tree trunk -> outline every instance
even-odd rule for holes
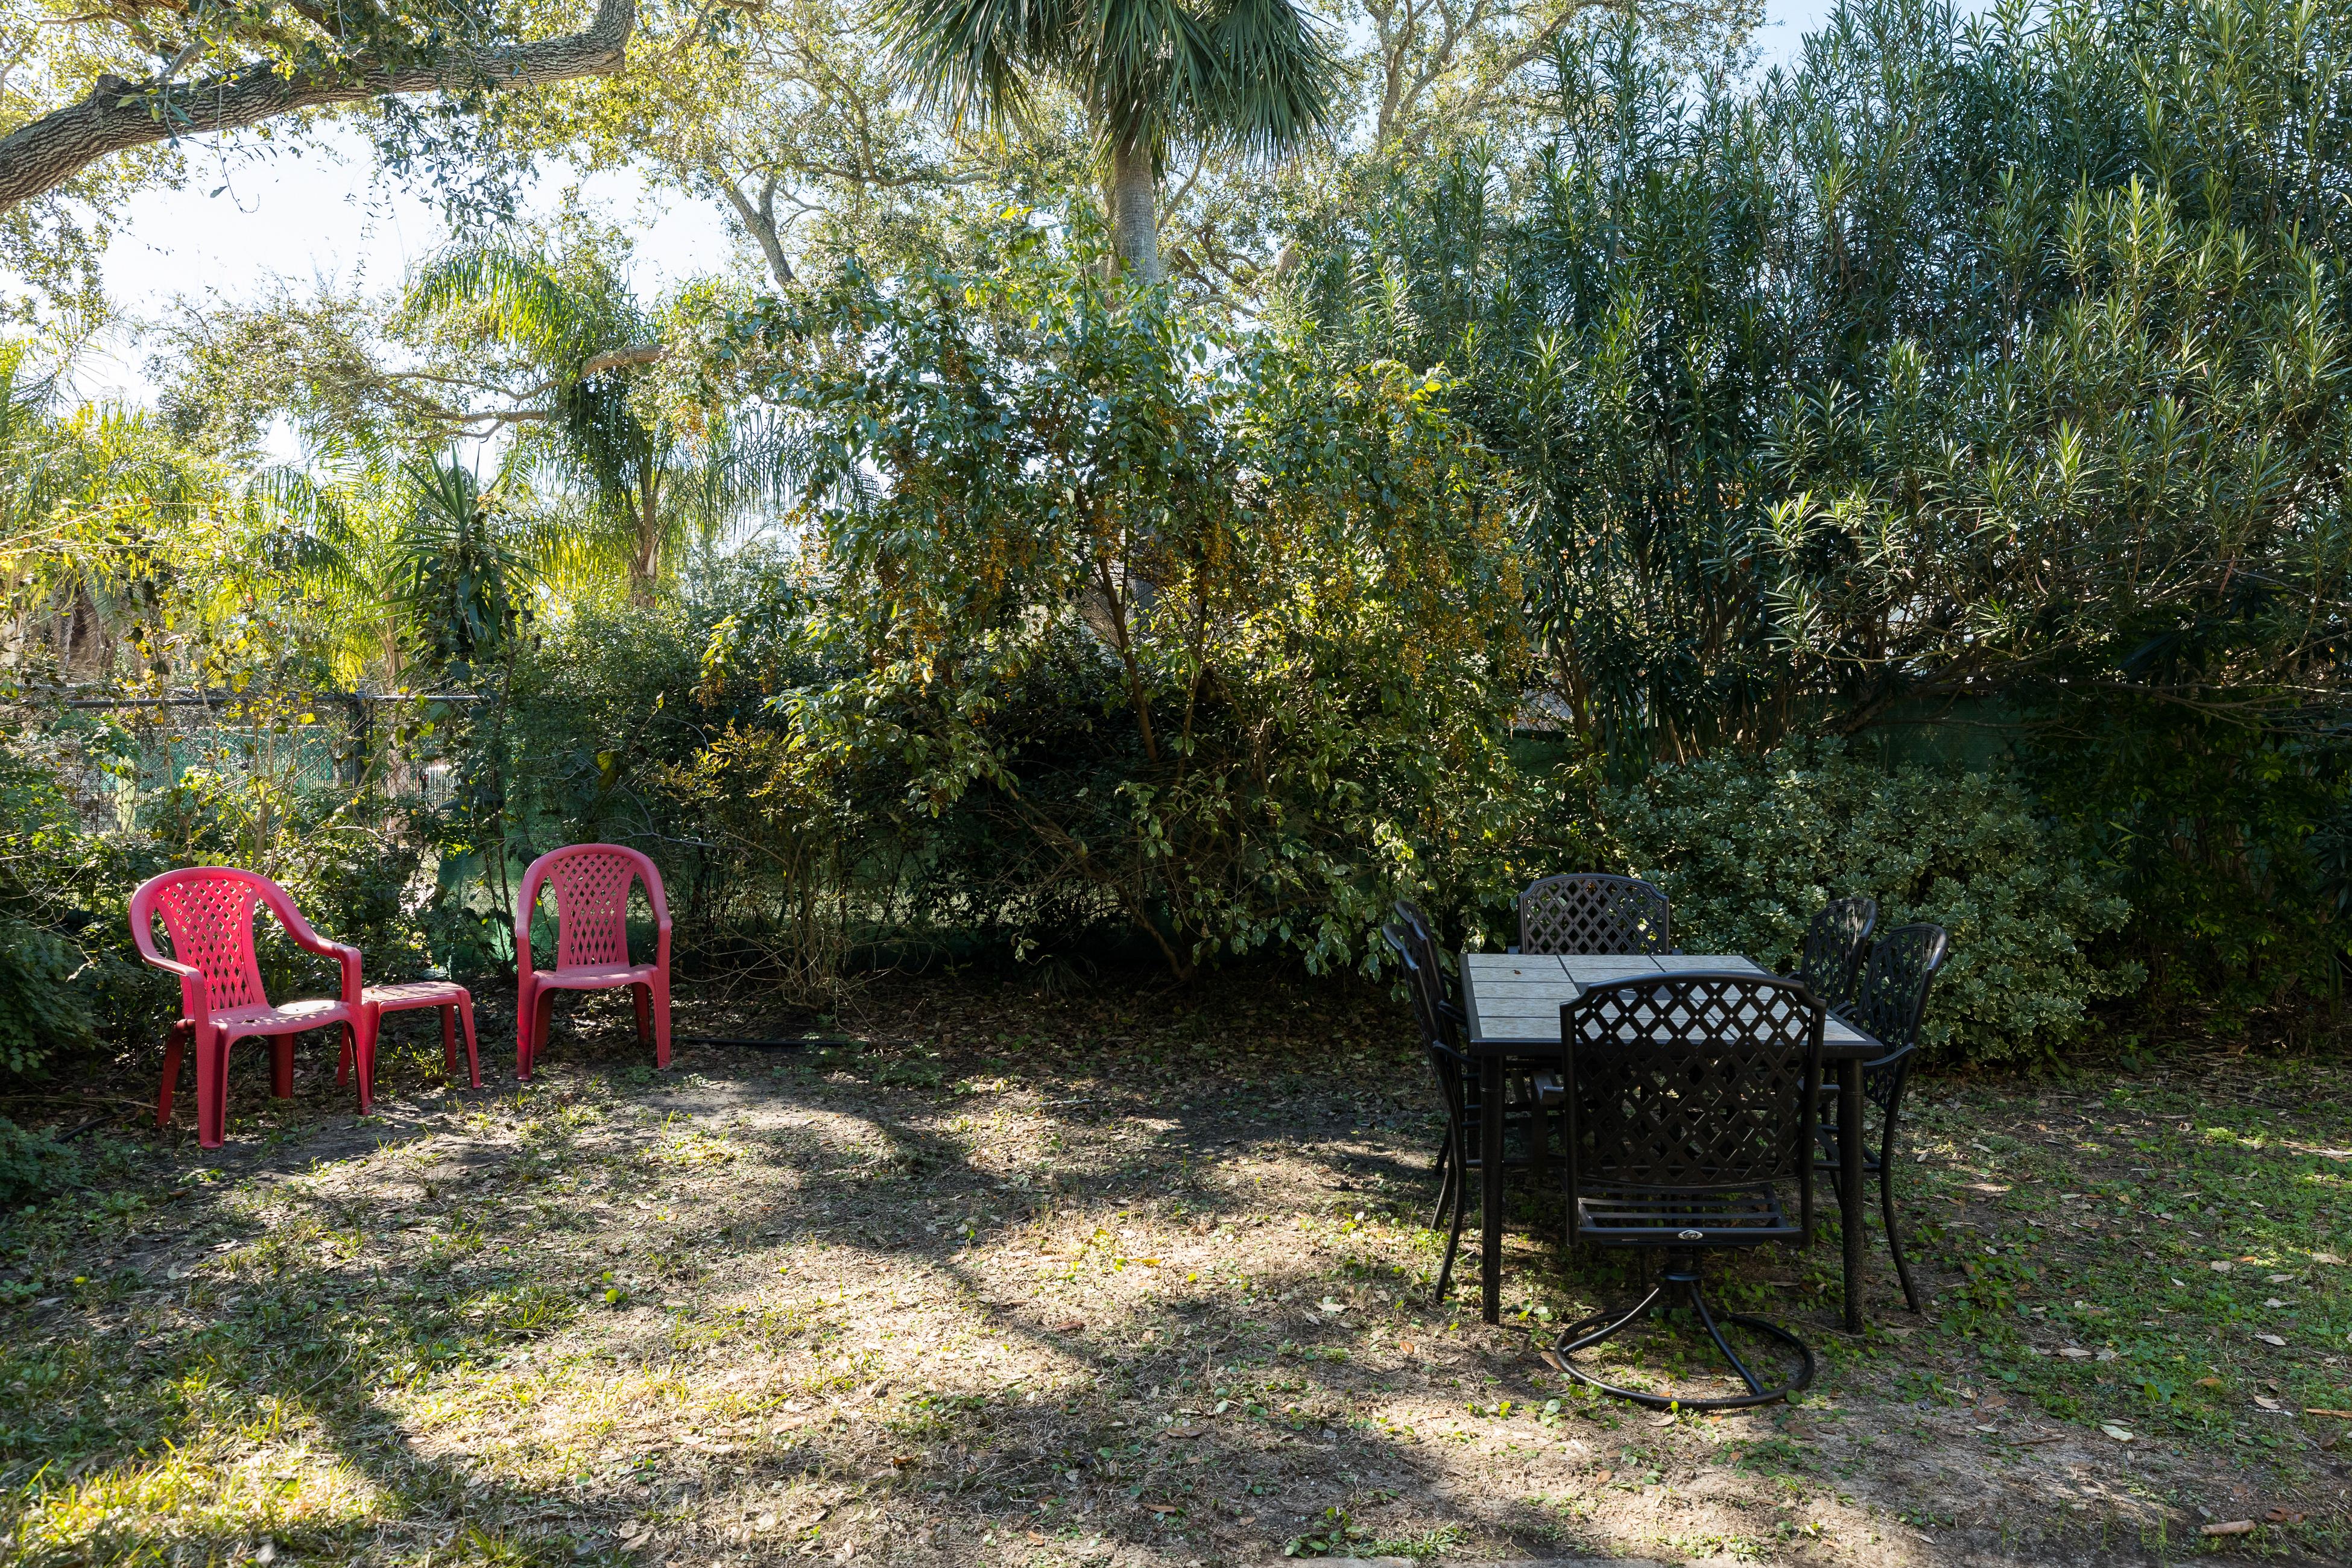
[[[0,137],[0,213],[43,195],[99,159],[141,145],[247,126],[296,110],[364,101],[383,96],[468,91],[480,88],[525,87],[617,71],[635,24],[635,0],[602,0],[587,30],[530,43],[479,48],[466,47],[420,49],[414,58],[390,64],[359,47],[329,64],[286,66],[274,59],[259,59],[213,77],[178,84],[164,78],[134,83],[109,74],[100,77],[88,97],[23,123]]]
[[[648,462],[648,469],[640,481],[637,547],[629,571],[629,603],[638,607],[651,607],[655,602],[656,585],[661,568],[661,541],[658,509],[658,479]]]
[[[1126,268],[1153,285],[1163,280],[1156,234],[1156,177],[1150,147],[1128,141],[1115,151],[1110,195],[1115,247]]]
[[[759,203],[753,204],[724,172],[712,164],[705,168],[709,178],[735,211],[744,228],[757,241],[778,287],[790,287],[796,278],[783,249],[774,214],[774,200],[778,181],[772,174],[766,179]]]

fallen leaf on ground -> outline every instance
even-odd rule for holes
[[[1153,1513],[1164,1516],[1175,1514],[1181,1511],[1179,1505],[1166,1504],[1152,1504],[1147,1506]]]
[[[1031,1530],[1026,1532],[1028,1541],[1034,1544],[1043,1544],[1046,1542],[1048,1538],[1044,1532],[1034,1530]]]
[[[2352,1420],[2352,1410],[2320,1407],[2306,1407],[2304,1413],[2318,1415],[2347,1420]]]
[[[1073,1319],[1047,1325],[1049,1331],[1066,1334],[1078,1331],[1086,1326],[1083,1320]]]
[[[2203,1536],[2215,1537],[2251,1533],[2256,1526],[2251,1519],[2205,1524],[2199,1532]]]
[[[2283,1337],[2269,1333],[2258,1333],[2253,1336],[2259,1341],[2275,1347],[2284,1348],[2288,1343]]]
[[[2283,1406],[2277,1400],[2263,1395],[2256,1394],[2254,1400],[2258,1406],[2267,1411],[2276,1412],[2282,1410]]]
[[[1193,1438],[1202,1435],[1202,1429],[1195,1426],[1187,1425],[1170,1428],[1160,1434],[1163,1440],[1171,1440]]]
[[[2104,1434],[2116,1441],[2128,1443],[2134,1440],[2133,1434],[2127,1429],[2113,1423],[2102,1423],[2100,1428]]]
[[[2266,1512],[2265,1519],[2268,1523],[2298,1523],[2303,1521],[2306,1516],[2303,1512],[2291,1510],[2282,1506],[2273,1506]]]

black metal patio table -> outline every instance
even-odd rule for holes
[[[1507,1067],[1552,1067],[1560,1059],[1560,1007],[1577,999],[1584,984],[1654,973],[1768,973],[1749,960],[1737,955],[1603,956],[1466,952],[1462,955],[1462,995],[1467,1020],[1465,1048],[1479,1062],[1484,1106],[1501,1108]],[[1885,1053],[1878,1040],[1832,1016],[1823,1030],[1823,1063],[1836,1069],[1839,1086],[1839,1192],[1843,1244],[1845,1330],[1858,1334],[1864,1328],[1861,1285],[1864,1257],[1864,1212],[1863,1065]],[[1504,1164],[1502,1117],[1489,1113],[1478,1130],[1482,1164],[1481,1233],[1483,1316],[1489,1324],[1499,1321],[1501,1230]]]

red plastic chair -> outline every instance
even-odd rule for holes
[[[345,1030],[345,1053],[364,1052],[367,1016],[362,1002],[361,952],[352,947],[326,941],[316,934],[281,888],[265,877],[236,868],[204,867],[166,872],[142,884],[132,895],[129,913],[134,941],[147,963],[180,977],[184,1013],[167,1036],[166,1057],[157,1115],[159,1126],[167,1125],[184,1047],[194,1047],[199,1132],[202,1147],[219,1148],[225,1139],[227,1047],[244,1037],[263,1037],[273,1040],[272,1094],[282,1099],[292,1093],[293,1036],[340,1023]],[[267,998],[258,972],[254,924],[257,905],[267,905],[301,949],[338,960],[341,975],[340,1000],[299,1000],[275,1006]],[[170,935],[173,956],[166,958],[156,946],[153,927],[159,914]],[[367,1085],[362,1080],[362,1111],[366,1110]]]
[[[670,1053],[670,921],[660,876],[650,859],[635,850],[605,843],[566,847],[540,857],[528,868],[517,912],[515,950],[518,957],[518,1078],[527,1079],[548,1036],[555,992],[630,987],[641,1040],[646,1036],[649,1011],[657,1067],[667,1068]],[[656,957],[651,964],[632,964],[626,945],[626,916],[632,881],[644,881],[658,931]],[[536,969],[530,931],[543,883],[554,886],[558,921],[557,966],[551,971]]]

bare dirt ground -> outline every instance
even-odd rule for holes
[[[88,1191],[0,1223],[0,1545],[24,1563],[736,1563],[756,1561],[1206,1568],[1302,1555],[1869,1563],[2145,1563],[2219,1552],[2318,1563],[2352,1560],[2345,1449],[2347,1302],[2352,1073],[2336,1065],[2223,1063],[2159,1077],[2053,1085],[1926,1083],[1904,1171],[1929,1310],[1907,1314],[1873,1218],[1871,1335],[1838,1332],[1834,1223],[1815,1248],[1710,1264],[1727,1300],[1790,1325],[1822,1352],[1822,1376],[1798,1405],[1740,1415],[1663,1415],[1578,1395],[1538,1355],[1562,1322],[1626,1296],[1629,1275],[1562,1260],[1557,1196],[1528,1191],[1513,1216],[1502,1327],[1477,1322],[1475,1253],[1436,1301],[1433,1099],[1397,1003],[1364,988],[1243,983],[1183,991],[1111,978],[1066,994],[971,978],[878,984],[836,1023],[711,1003],[680,1007],[680,1033],[849,1032],[864,1043],[782,1053],[686,1047],[661,1076],[610,998],[563,1015],[537,1081],[513,1083],[509,1014],[483,994],[484,1090],[446,1089],[427,1015],[391,1053],[377,1118],[358,1121],[312,1043],[296,1100],[271,1103],[258,1051],[238,1068],[228,1150],[204,1156],[186,1130],[105,1134]]]

